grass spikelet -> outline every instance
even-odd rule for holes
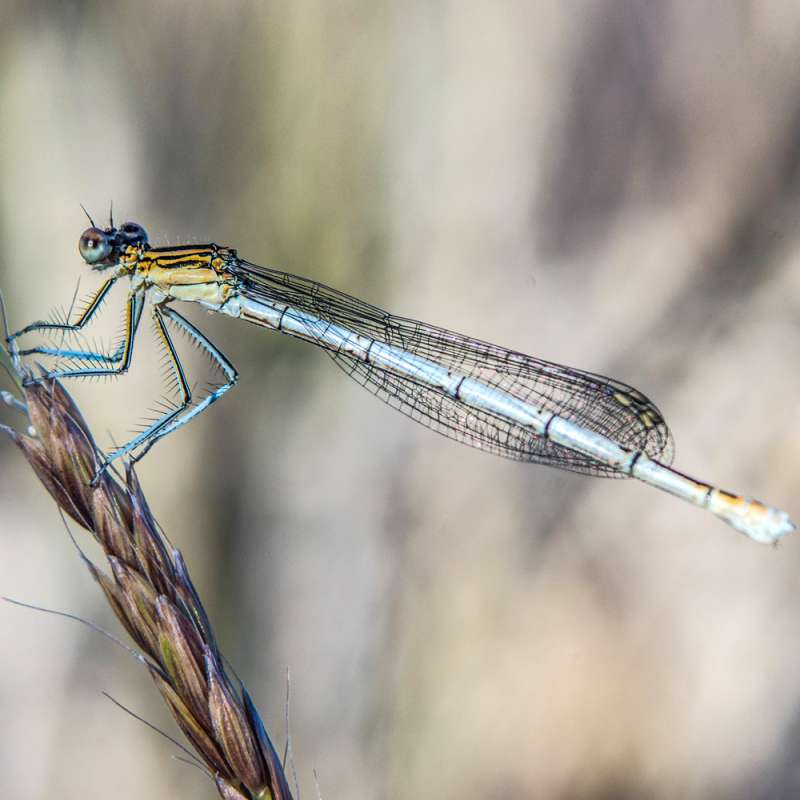
[[[89,485],[103,459],[84,420],[72,398],[58,382],[46,381],[25,387],[24,398],[36,437],[0,426],[13,439],[51,496],[65,513],[94,536],[107,557],[109,572],[86,560],[86,566],[139,651],[156,686],[181,729],[211,774],[220,796],[226,800],[291,800],[292,796],[280,760],[246,689],[229,675],[206,614],[180,552],[167,543],[151,513],[134,470],[129,467],[123,481],[106,472],[93,487]]]

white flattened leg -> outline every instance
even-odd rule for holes
[[[182,407],[176,415],[149,437],[144,447],[134,460],[138,461],[149,451],[156,442],[184,425],[215,402],[238,381],[238,373],[228,359],[191,323],[169,306],[163,306],[160,311],[163,316],[169,319],[189,337],[198,347],[202,348],[225,376],[226,382],[213,391],[193,407],[188,407],[188,402]]]

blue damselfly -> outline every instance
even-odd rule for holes
[[[8,338],[18,355],[46,354],[75,362],[52,372],[50,377],[65,378],[123,374],[129,368],[136,334],[147,300],[178,387],[179,402],[125,444],[108,453],[102,469],[126,454],[137,461],[157,442],[202,412],[236,383],[237,371],[219,349],[193,324],[172,308],[173,301],[194,302],[208,309],[308,341],[322,348],[346,373],[389,404],[424,425],[455,440],[495,454],[600,477],[633,477],[706,509],[757,541],[774,542],[795,528],[786,513],[754,499],[730,493],[671,468],[672,438],[660,410],[639,391],[615,379],[539,359],[413,319],[397,316],[317,282],[241,260],[234,249],[214,244],[152,247],[143,228],[134,222],[116,226],[88,228],[81,236],[78,250],[88,266],[110,274],[74,322],[34,322]],[[113,352],[40,346],[17,350],[17,338],[35,331],[77,333],[90,322],[114,284],[124,277],[131,280],[121,345]],[[192,397],[186,374],[171,337],[170,326],[182,332],[209,356],[225,377],[224,383],[197,401]]]

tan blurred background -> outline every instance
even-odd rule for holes
[[[800,349],[800,5],[783,0],[737,1],[343,2],[28,2],[5,0],[0,7],[0,282],[15,327],[41,316],[95,285],[76,253],[85,221],[79,202],[103,221],[113,199],[116,217],[140,221],[157,243],[218,241],[255,261],[316,278],[388,308],[540,356],[619,377],[655,397],[675,432],[679,468],[782,506],[798,517]],[[636,482],[595,480],[484,456],[435,435],[379,403],[308,345],[189,310],[190,314],[238,365],[243,379],[224,401],[154,450],[139,471],[155,512],[186,557],[228,654],[282,745],[286,667],[292,675],[291,732],[297,774],[305,798],[316,796],[314,769],[324,798],[784,798],[800,796],[799,543],[791,539],[776,550],[748,542],[711,517]],[[0,797],[16,800],[216,796],[200,773],[170,759],[171,746],[100,696],[102,690],[174,734],[146,675],[117,647],[73,623],[0,604]],[[11,445],[0,441],[0,594],[78,614],[118,630],[70,545],[55,509]],[[145,325],[131,374],[114,384],[70,384],[104,446],[124,438],[161,392]],[[112,323],[125,292],[104,313]],[[189,359],[200,382],[204,364]]]

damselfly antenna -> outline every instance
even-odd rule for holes
[[[80,206],[84,213],[87,217],[92,227],[96,227],[96,226],[91,216],[82,203]]]

